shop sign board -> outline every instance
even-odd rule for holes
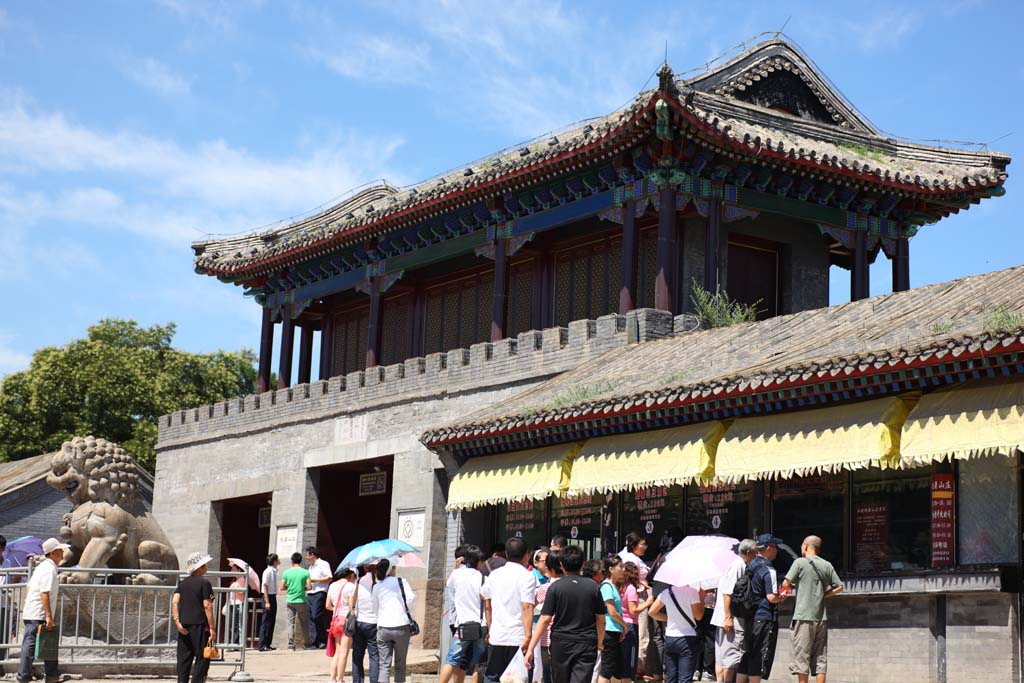
[[[855,571],[869,571],[889,568],[888,530],[889,526],[889,514],[887,502],[865,502],[857,505],[855,510],[854,535]]]
[[[543,528],[544,520],[544,509],[542,501],[526,500],[510,501],[505,505],[504,528],[504,536],[512,535],[521,538],[526,534],[530,534],[536,530]]]
[[[933,474],[931,478],[931,564],[932,568],[948,567],[954,565],[955,527],[955,499],[954,478],[952,474]]]
[[[387,489],[387,471],[373,472],[360,474],[358,496],[364,496],[385,494]]]

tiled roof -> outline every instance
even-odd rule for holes
[[[51,469],[51,463],[54,453],[50,453],[0,464],[0,496],[46,477]]]
[[[735,154],[790,165],[798,165],[852,184],[884,184],[897,191],[927,194],[969,192],[1002,184],[1009,155],[906,143],[882,136],[840,96],[800,53],[780,39],[759,44],[720,67],[679,83],[681,93],[672,104],[697,134]],[[652,105],[666,95],[657,89],[645,91],[623,109],[498,153],[467,166],[400,190],[385,183],[365,188],[326,210],[280,228],[235,237],[198,241],[193,244],[197,271],[236,279],[254,278],[491,196],[497,196],[540,173],[560,173],[558,166],[606,154],[638,140],[653,122]],[[736,98],[737,90],[778,70],[798,74],[834,120],[829,124],[763,107]]]
[[[1009,269],[830,307],[616,348],[529,391],[478,412],[460,422],[425,432],[421,440],[429,445],[581,419],[608,413],[700,397],[770,391],[775,384],[814,377],[841,377],[897,363],[958,356],[964,352],[1024,343],[1024,327],[1015,316],[1024,315],[1024,265]],[[1009,330],[991,330],[997,310],[1012,321]]]

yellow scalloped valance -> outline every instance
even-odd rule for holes
[[[471,509],[476,507],[529,499],[541,499],[564,494],[568,487],[573,460],[580,448],[580,444],[563,444],[554,446],[469,459],[452,480],[449,489],[447,510]]]

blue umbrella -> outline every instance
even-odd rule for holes
[[[29,556],[39,556],[43,554],[42,545],[42,539],[31,536],[23,536],[9,542],[4,551],[4,556],[2,566],[6,568],[27,566],[27,561]]]
[[[348,553],[338,566],[336,573],[348,568],[353,568],[372,563],[395,556],[400,556],[404,553],[416,552],[416,548],[402,541],[394,539],[384,539],[371,542],[357,547]]]

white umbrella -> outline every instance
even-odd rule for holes
[[[708,535],[710,536],[688,536],[674,549],[666,555],[663,564],[652,579],[675,586],[689,586],[699,589],[709,589],[716,588],[722,575],[737,557],[734,549],[740,541],[729,537]]]

